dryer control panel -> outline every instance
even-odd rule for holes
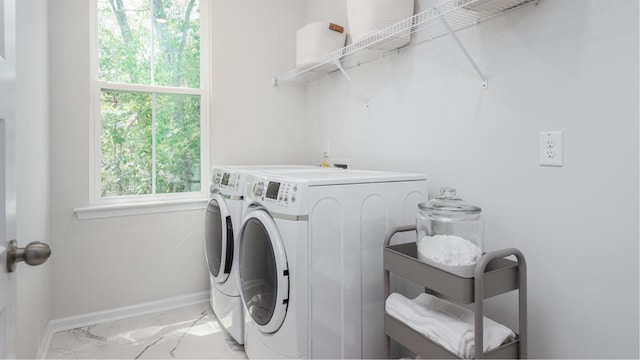
[[[286,204],[291,203],[295,203],[297,199],[296,196],[297,189],[297,185],[293,185],[293,184],[274,181],[269,181],[267,184],[265,193],[264,195],[266,199],[269,199],[277,202]]]
[[[294,213],[299,214],[304,207],[301,200],[304,199],[304,186],[294,182],[272,178],[268,178],[256,175],[248,175],[245,191],[245,199],[250,202],[262,204],[278,211],[283,211],[287,213]]]

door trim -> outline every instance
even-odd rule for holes
[[[246,300],[244,294],[242,283],[242,258],[243,236],[246,224],[250,219],[255,219],[261,223],[265,229],[269,237],[270,243],[273,250],[276,268],[277,279],[275,308],[270,320],[265,325],[261,325],[252,320],[251,314],[247,311],[250,319],[257,329],[264,333],[274,333],[282,326],[288,309],[290,287],[289,272],[289,268],[284,243],[277,226],[273,218],[265,208],[257,207],[252,209],[244,216],[238,236],[239,241],[238,272],[238,285],[243,304],[246,311]]]
[[[221,237],[222,241],[221,248],[221,261],[217,276],[213,276],[209,268],[210,274],[216,283],[224,283],[229,277],[234,259],[234,239],[232,219],[226,202],[222,195],[218,193],[212,193],[207,208],[211,205],[211,202],[215,201],[218,205],[220,212],[222,233]],[[209,239],[205,237],[205,241],[208,243]],[[208,254],[205,250],[205,256]],[[230,243],[231,247],[229,250],[229,244]]]

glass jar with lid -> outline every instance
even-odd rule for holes
[[[440,190],[441,195],[427,202],[418,204],[419,211],[417,215],[417,248],[418,258],[428,264],[462,277],[473,277],[476,264],[483,252],[484,244],[483,238],[484,222],[481,213],[481,208],[471,204],[456,196],[456,189],[446,187]]]

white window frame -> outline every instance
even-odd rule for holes
[[[74,209],[79,218],[91,218],[117,216],[145,213],[145,207],[151,213],[179,210],[190,210],[194,208],[205,208],[208,194],[209,160],[210,69],[211,29],[210,23],[211,15],[211,5],[209,0],[200,0],[200,89],[104,82],[99,79],[98,38],[99,29],[97,0],[90,0],[90,60],[91,82],[90,86],[91,106],[90,137],[90,162],[89,207]],[[201,190],[197,192],[101,197],[101,93],[102,89],[150,93],[168,93],[200,96],[200,128],[201,132],[200,149],[200,168]],[[197,204],[191,207],[184,204]]]

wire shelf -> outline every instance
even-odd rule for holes
[[[336,71],[340,65],[345,70],[392,54],[404,49],[450,34],[449,26],[453,32],[462,30],[497,16],[533,3],[537,3],[541,0],[448,0],[388,27],[380,31],[319,58],[315,62],[299,66],[274,77],[274,85],[287,81],[312,81],[321,75]],[[392,48],[394,42],[407,44],[394,50],[380,50]],[[405,43],[408,36],[409,42]]]

